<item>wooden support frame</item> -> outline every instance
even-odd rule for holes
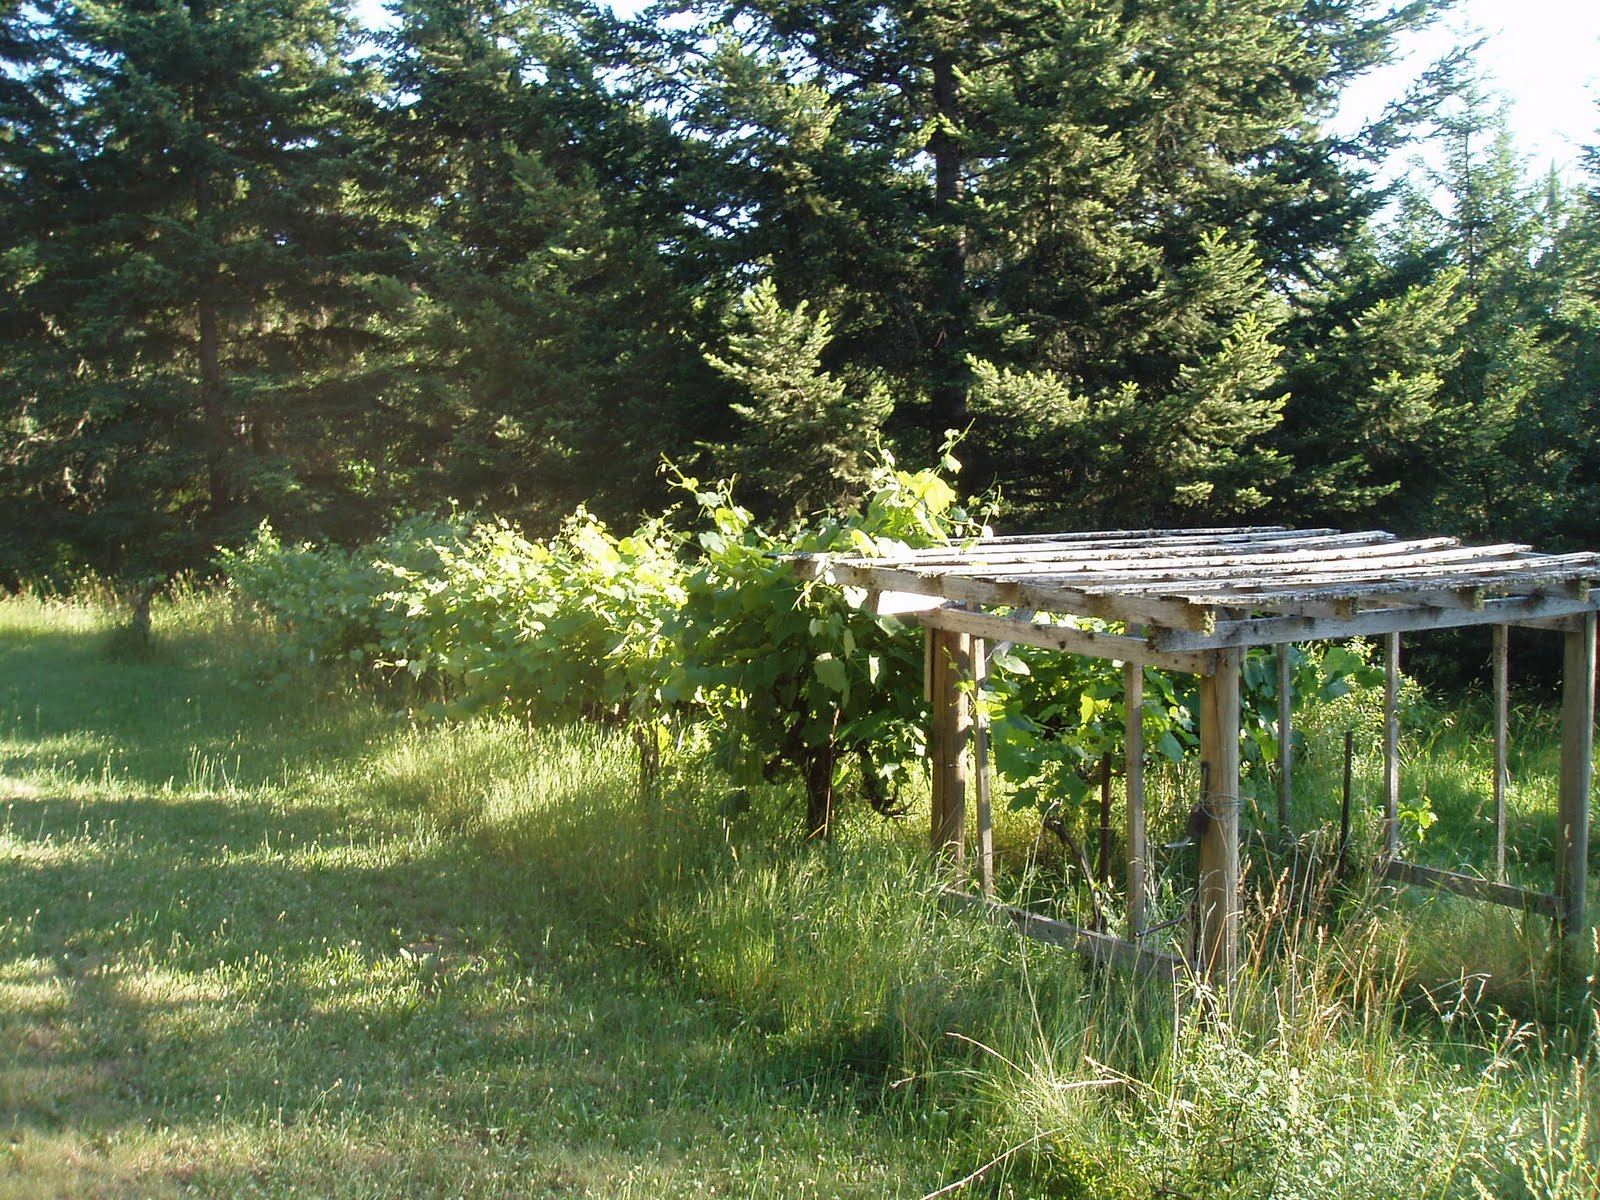
[[[964,608],[939,606],[911,614],[926,627],[964,633],[998,642],[1005,641],[1099,659],[1135,663],[1172,672],[1205,675],[1214,670],[1215,656],[1207,652],[1160,652],[1144,638],[1075,628],[970,611]]]
[[[982,538],[875,559],[854,554],[797,556],[794,569],[805,578],[838,584],[882,615],[907,615],[926,627],[926,690],[935,712],[928,742],[933,785],[930,841],[957,869],[966,867],[968,754],[977,790],[979,882],[986,892],[993,888],[988,729],[972,700],[984,677],[986,642],[1012,642],[1118,662],[1122,666],[1126,717],[1128,942],[1048,922],[1049,938],[1111,961],[1145,953],[1136,941],[1146,930],[1147,849],[1143,821],[1143,671],[1157,669],[1199,676],[1202,779],[1199,877],[1192,912],[1193,970],[1213,986],[1227,987],[1237,970],[1239,920],[1239,675],[1245,648],[1278,646],[1278,826],[1292,837],[1293,756],[1291,643],[1383,637],[1385,670],[1383,871],[1388,878],[1554,915],[1568,939],[1584,928],[1590,791],[1593,777],[1595,634],[1600,554],[1540,555],[1519,544],[1469,547],[1449,538],[1401,540],[1388,533],[1241,527],[1224,529],[1118,531]],[[1496,641],[1495,880],[1485,880],[1405,863],[1398,858],[1400,797],[1398,720],[1400,635],[1411,631],[1492,625]],[[1505,645],[1509,625],[1558,631],[1565,638],[1558,870],[1553,894],[1505,884],[1506,790]],[[1044,920],[1023,914],[1008,918],[1024,924]]]
[[[1175,980],[1187,974],[1187,965],[1181,957],[1144,947],[1133,941],[1104,934],[951,888],[941,891],[941,898],[948,907],[978,912],[992,920],[1010,923],[1023,935],[1042,942],[1067,947],[1099,963],[1129,967],[1151,975]]]
[[[1488,600],[1478,609],[1454,609],[1429,605],[1359,610],[1348,616],[1287,615],[1246,618],[1219,623],[1210,634],[1199,634],[1181,629],[1165,628],[1153,632],[1150,643],[1158,651],[1170,653],[1349,639],[1353,637],[1496,624],[1524,624],[1562,617],[1580,617],[1595,610],[1591,600],[1530,596]]]
[[[1385,854],[1373,869],[1379,879],[1404,885],[1426,887],[1554,919],[1559,937],[1568,942],[1585,928],[1587,849],[1592,781],[1595,677],[1595,613],[1560,625],[1565,640],[1564,655],[1558,847],[1555,892],[1547,893],[1505,884],[1508,771],[1508,626],[1495,625],[1492,652],[1495,704],[1493,801],[1496,836],[1496,878],[1491,880],[1407,862],[1398,857],[1398,844],[1386,840]],[[1386,676],[1392,682],[1398,675],[1398,648],[1392,649]],[[1389,827],[1387,800],[1391,787],[1397,795],[1398,779],[1386,771],[1386,834]],[[1389,756],[1390,720],[1386,710],[1386,769],[1393,760]]]
[[[1578,628],[1564,634],[1563,694],[1559,799],[1559,832],[1556,890],[1561,909],[1557,927],[1564,941],[1574,942],[1585,933],[1587,864],[1595,714],[1596,615],[1591,611]]]
[[[1234,979],[1238,966],[1239,890],[1240,737],[1240,682],[1242,651],[1234,649],[1219,655],[1216,673],[1200,680],[1200,728],[1204,830],[1200,838],[1195,927],[1195,965],[1197,973],[1217,988],[1227,988]]]
[[[988,678],[988,659],[987,648],[983,640],[974,638],[971,643],[971,657],[974,685],[972,697],[972,743],[978,840],[977,861],[980,886],[984,895],[992,897],[995,890],[989,723],[983,703],[983,690]]]
[[[1384,765],[1383,798],[1385,852],[1391,859],[1399,856],[1399,812],[1400,778],[1399,739],[1400,635],[1394,631],[1386,636],[1384,646],[1385,692],[1383,758]]]
[[[971,675],[971,639],[965,634],[935,629],[929,635],[930,696],[934,715],[929,743],[932,779],[931,848],[959,869],[965,861],[965,818],[966,762],[971,724],[970,681]]]
[[[1143,669],[1139,664],[1130,662],[1124,665],[1125,759],[1126,832],[1127,876],[1126,921],[1127,936],[1131,941],[1142,935],[1145,929],[1148,885],[1147,880],[1147,844],[1145,810],[1143,713],[1144,691]]]
[[[1375,873],[1380,879],[1405,885],[1427,887],[1518,910],[1532,912],[1554,918],[1560,918],[1561,902],[1557,895],[1510,886],[1503,883],[1411,863],[1395,858],[1384,858],[1375,866]]]
[[[1506,875],[1507,823],[1507,801],[1509,785],[1509,626],[1496,624],[1493,628],[1492,665],[1494,708],[1492,797],[1495,838],[1495,880],[1504,882]]]
[[[864,589],[914,593],[961,603],[1060,612],[1073,612],[1110,620],[1136,620],[1208,634],[1214,629],[1214,615],[1208,606],[1197,606],[1182,600],[1139,600],[1121,596],[1103,596],[1050,583],[970,577],[948,568],[913,569],[835,562],[825,568],[825,576],[835,582]]]
[[[1285,842],[1293,836],[1292,815],[1293,736],[1292,715],[1293,702],[1292,681],[1292,664],[1293,646],[1281,645],[1274,650],[1277,696],[1277,735],[1278,743],[1277,766],[1278,779],[1277,796],[1279,832]]]

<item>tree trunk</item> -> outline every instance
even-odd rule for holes
[[[807,799],[806,830],[808,838],[826,839],[831,836],[832,804],[832,790],[837,752],[832,743],[811,752],[806,759],[803,769]]]
[[[232,503],[227,464],[229,437],[221,359],[221,337],[217,313],[216,286],[220,270],[214,254],[216,239],[210,225],[214,209],[210,165],[205,149],[194,165],[195,227],[203,258],[198,267],[196,294],[200,395],[205,442],[209,515],[214,525]],[[192,93],[193,119],[203,134],[202,145],[208,145],[210,105],[204,80],[195,83]],[[208,0],[189,0],[190,20],[199,25],[209,20]]]
[[[228,433],[223,379],[220,363],[220,337],[217,326],[216,309],[209,278],[202,278],[197,303],[202,408],[206,442],[206,459],[210,517],[216,522],[231,504],[227,465]]]
[[[962,147],[959,140],[960,94],[953,52],[945,47],[935,51],[932,66],[935,129],[927,144],[934,164],[934,216],[938,239],[934,260],[934,300],[936,326],[933,349],[935,368],[932,388],[929,434],[937,445],[949,429],[963,429],[968,421],[964,369],[966,346],[965,307],[966,279],[966,232],[959,204],[964,192]]]

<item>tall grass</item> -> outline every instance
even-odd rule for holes
[[[978,920],[946,913],[938,903],[939,873],[921,850],[918,829],[853,823],[834,845],[804,845],[792,837],[798,800],[778,790],[733,793],[690,763],[657,794],[639,793],[629,742],[592,731],[527,732],[481,725],[432,735],[432,753],[448,745],[475,762],[499,761],[481,739],[527,740],[540,766],[510,754],[507,770],[474,787],[466,810],[459,790],[435,803],[488,853],[541,862],[581,860],[554,873],[591,900],[616,932],[646,944],[664,971],[760,1039],[768,1054],[797,1074],[861,1078],[902,1125],[933,1124],[981,1174],[968,1185],[982,1194],[1149,1197],[1166,1195],[1330,1197],[1576,1195],[1595,1178],[1587,1052],[1553,1049],[1549,1031],[1504,1013],[1492,971],[1528,959],[1527,939],[1497,914],[1453,900],[1395,908],[1392,895],[1364,894],[1307,906],[1259,914],[1288,922],[1257,945],[1220,1022],[1192,991],[1100,971]],[[1450,961],[1455,987],[1435,986],[1429,974]],[[423,773],[437,781],[454,773],[438,763]]]
[[[206,593],[156,606],[149,654],[132,661],[107,651],[119,618],[98,604],[17,599],[0,604],[1,845],[19,870],[0,882],[1,1110],[13,1137],[0,1194],[428,1195],[928,1195],[1154,1197],[1593,1197],[1600,1178],[1591,1052],[1567,1014],[1541,1008],[1543,932],[1459,899],[1325,888],[1313,839],[1252,861],[1253,940],[1239,984],[1221,1003],[1178,986],[1096,969],[973,916],[944,911],[920,822],[851,818],[828,845],[799,838],[802,798],[783,787],[740,785],[690,751],[642,783],[635,743],[621,730],[529,727],[507,719],[422,727],[308,674],[287,685],[260,682],[250,668],[263,634]],[[1463,816],[1471,793],[1439,782],[1483,771],[1469,717],[1411,753],[1446,822]],[[1033,824],[1013,816],[1000,829],[1012,900],[1033,900],[1071,869],[1048,859]],[[1328,765],[1306,764],[1303,830],[1333,814]],[[1164,820],[1181,821],[1183,780],[1165,781]]]

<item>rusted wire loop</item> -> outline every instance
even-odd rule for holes
[[[1242,810],[1242,802],[1238,796],[1217,793],[1206,795],[1202,801],[1202,806],[1208,818],[1214,820],[1238,816]]]

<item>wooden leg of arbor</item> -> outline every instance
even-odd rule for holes
[[[1593,750],[1595,711],[1596,615],[1591,612],[1582,618],[1579,628],[1565,634],[1559,804],[1560,843],[1558,850],[1556,893],[1561,907],[1560,932],[1570,942],[1585,935],[1587,852],[1589,825],[1589,801],[1593,775]]]
[[[1145,929],[1147,892],[1146,871],[1147,856],[1143,764],[1143,702],[1144,680],[1142,665],[1128,662],[1124,666],[1125,712],[1125,756],[1127,871],[1127,938],[1135,941]]]
[[[978,828],[978,868],[980,885],[984,894],[992,897],[995,891],[989,732],[988,720],[980,702],[982,689],[987,680],[986,648],[983,639],[973,638],[970,651],[975,689],[972,723],[973,756],[974,760],[976,813]]]
[[[1390,632],[1385,639],[1384,786],[1383,792],[1384,812],[1384,837],[1386,854],[1392,858],[1399,855],[1399,806],[1400,784],[1398,704],[1400,680],[1400,634]]]
[[[928,733],[928,757],[930,773],[931,820],[930,845],[937,852],[940,846],[940,834],[945,822],[944,814],[947,782],[940,767],[946,756],[944,744],[946,734],[944,680],[941,664],[945,656],[944,649],[950,634],[930,626],[924,626],[924,697],[930,707],[930,725]]]
[[[1508,666],[1508,626],[1496,624],[1493,629],[1494,745],[1493,803],[1494,807],[1496,881],[1504,881],[1506,862],[1507,797],[1509,779],[1508,760],[1509,677]]]
[[[1215,674],[1199,679],[1201,756],[1206,787],[1202,802],[1207,818],[1199,849],[1196,952],[1198,972],[1216,987],[1227,988],[1236,973],[1238,957],[1239,897],[1240,681],[1241,651],[1232,649],[1219,652]]]
[[[1283,644],[1276,649],[1278,716],[1277,726],[1278,746],[1278,817],[1280,832],[1286,841],[1292,836],[1291,808],[1292,796],[1292,683],[1291,660],[1293,650],[1291,645]]]
[[[964,682],[970,675],[970,636],[942,630],[931,630],[931,682],[932,724],[929,748],[932,774],[932,848],[960,867],[964,860],[966,768],[967,743],[970,730],[970,706]]]

